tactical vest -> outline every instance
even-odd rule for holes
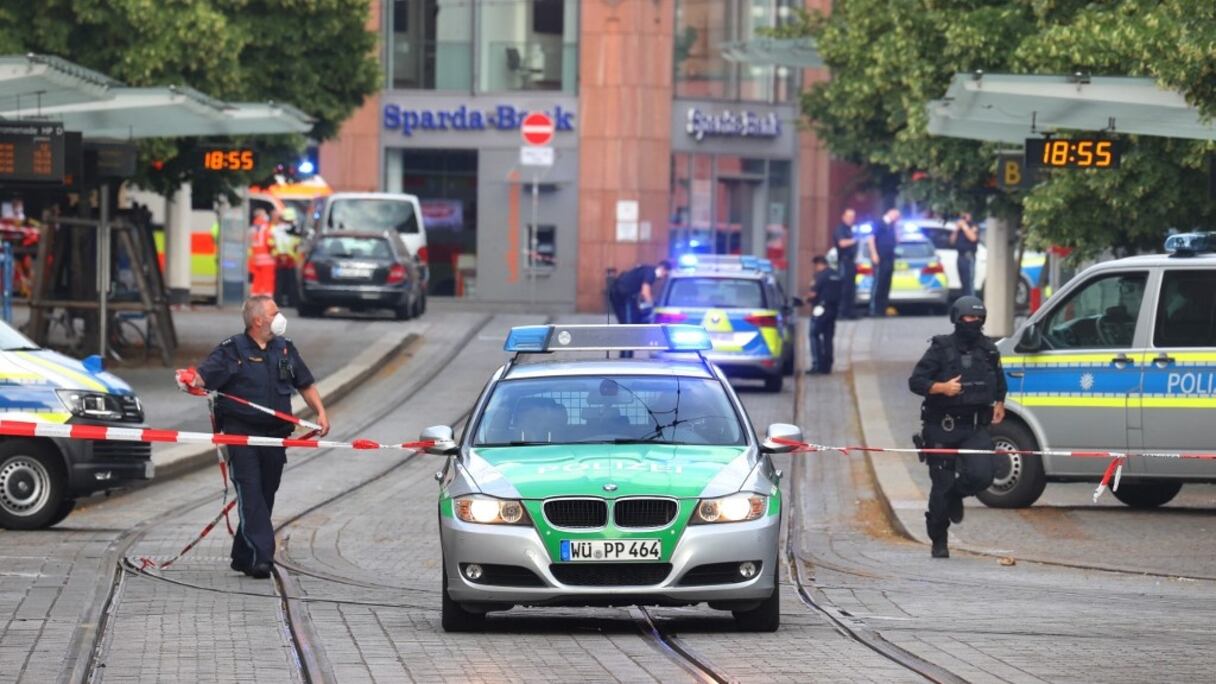
[[[944,335],[935,338],[942,346],[946,356],[942,381],[958,376],[963,389],[962,393],[954,397],[937,396],[939,406],[948,407],[962,407],[989,406],[996,400],[997,372],[999,365],[999,352],[990,342],[981,341],[968,350],[960,349],[956,338],[952,335]]]

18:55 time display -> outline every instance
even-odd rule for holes
[[[1091,138],[1069,139],[1047,139],[1035,138],[1026,140],[1025,149],[1025,159],[1027,167],[1062,168],[1088,168],[1107,169],[1118,168],[1120,159],[1120,148],[1116,140]]]

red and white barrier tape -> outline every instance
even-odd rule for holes
[[[282,412],[253,402],[247,399],[216,390],[204,390],[209,395],[213,395],[222,397],[254,409],[265,414],[270,415],[287,422],[314,430],[320,430],[321,426],[312,422],[297,417],[291,414]],[[196,396],[205,396],[203,395],[193,395]]]
[[[835,451],[847,454],[852,451],[867,452],[952,456],[967,455],[1030,455],[1084,458],[1111,458],[1092,499],[1096,502],[1109,485],[1112,491],[1117,491],[1123,468],[1130,456],[1187,460],[1216,460],[1216,453],[1202,452],[1120,451],[1072,450],[1015,450],[995,449],[991,450],[950,448],[900,448],[861,446],[833,446],[776,438],[771,440],[778,444],[795,447],[793,454],[826,451]]]
[[[380,450],[395,450],[416,451],[434,445],[433,441],[422,441],[391,444],[384,444],[368,439],[358,439],[348,442],[293,438],[280,438],[219,433],[205,433],[158,429],[121,428],[95,425],[73,424],[53,424],[6,420],[0,420],[0,435],[22,437],[43,437],[88,440],[102,440],[149,443],[184,443],[245,446],[326,449]]]

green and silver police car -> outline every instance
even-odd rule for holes
[[[713,347],[705,329],[689,325],[553,325],[512,328],[504,348],[515,355],[494,374],[476,403],[463,435],[457,440],[448,426],[428,427],[421,439],[436,441],[429,453],[449,456],[440,478],[438,517],[443,558],[442,623],[445,631],[477,630],[488,612],[526,606],[708,605],[732,612],[740,630],[773,631],[779,625],[778,546],[782,499],[771,454],[789,451],[802,435],[796,426],[774,423],[760,442],[741,403],[721,370],[700,355]],[[654,351],[653,358],[612,359],[604,351]],[[569,355],[554,352],[601,352]]]

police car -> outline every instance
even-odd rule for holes
[[[896,257],[889,298],[890,305],[923,305],[944,312],[949,302],[949,289],[943,264],[932,242],[913,225],[901,223],[896,246]],[[875,281],[875,270],[871,262],[868,248],[865,242],[870,239],[873,228],[869,223],[854,227],[854,233],[861,241],[858,246],[855,304],[869,305]],[[836,251],[834,247],[829,253],[828,258],[834,265],[837,261]]]
[[[950,243],[950,239],[955,229],[955,223],[946,223],[937,219],[909,219],[901,222],[903,226],[917,229],[934,244],[937,254],[941,260],[952,299],[962,293],[961,281],[957,268],[958,253],[956,245]],[[1030,308],[1031,291],[1040,281],[1040,275],[1046,264],[1046,253],[1027,249],[1023,254],[1019,276],[1015,290],[1014,303],[1018,312],[1026,311]],[[986,278],[986,247],[983,241],[983,224],[980,224],[981,241],[977,246],[974,277],[975,290],[982,295]]]
[[[670,273],[662,292],[658,296],[652,322],[663,324],[687,323],[704,327],[709,333],[713,348],[706,356],[732,377],[764,379],[766,391],[779,392],[783,385],[783,376],[793,373],[795,308],[802,300],[787,297],[768,260],[747,256],[684,255],[678,261],[678,268]]]
[[[1216,444],[1216,423],[1210,419],[1216,404],[1216,246],[1216,233],[1173,235],[1166,242],[1167,255],[1138,256],[1101,263],[1086,269],[1058,292],[1012,336],[998,343],[1009,389],[1006,421],[991,428],[997,448],[1015,449],[1145,450],[1166,452],[1211,451]],[[1002,456],[995,485],[978,497],[991,507],[1023,507],[1036,501],[1049,481],[1099,481],[1106,465],[1103,460],[1057,456]],[[1185,482],[1216,482],[1216,462],[1131,456],[1124,470],[1122,482],[1114,495],[1125,504],[1142,509],[1169,503]]]
[[[421,439],[437,441],[430,453],[450,456],[440,478],[438,515],[443,558],[442,625],[448,632],[477,629],[487,612],[524,606],[689,605],[703,602],[732,613],[740,630],[773,631],[779,624],[778,542],[783,501],[771,455],[791,449],[783,440],[802,440],[796,426],[775,423],[759,442],[740,402],[723,373],[700,354],[712,348],[705,330],[681,325],[551,326],[512,328],[504,348],[516,355],[494,374],[475,405],[467,429],[457,441],[448,426],[428,427]],[[550,357],[551,352],[641,350],[684,354],[683,359],[606,359],[600,354]]]
[[[11,529],[37,529],[57,524],[71,512],[77,498],[153,477],[150,444],[49,438],[0,436],[0,527]],[[100,357],[90,357],[81,362],[49,350],[42,349],[8,325],[0,322],[0,419],[26,422],[141,427],[144,419],[141,402],[126,383],[102,369]]]

